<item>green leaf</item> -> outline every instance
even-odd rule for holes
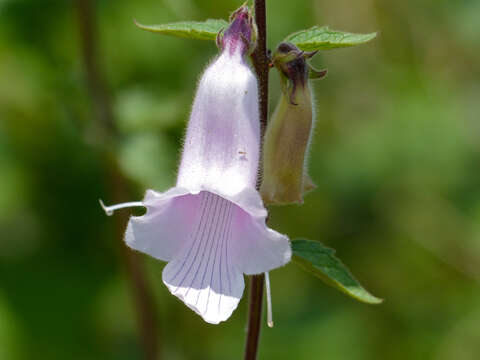
[[[314,27],[291,34],[284,40],[287,42],[291,42],[302,50],[306,51],[325,50],[353,46],[365,43],[375,38],[378,33],[361,34],[357,34],[339,31],[331,30],[326,26],[323,27],[315,26]]]
[[[141,29],[156,33],[185,38],[204,40],[215,40],[219,31],[229,26],[229,23],[222,19],[209,19],[203,22],[189,21],[155,25],[144,25],[135,21],[136,26]]]
[[[384,301],[372,295],[360,285],[360,283],[353,277],[348,269],[338,258],[334,256],[335,250],[324,246],[320,242],[300,239],[291,241],[293,256],[293,262],[322,280],[327,284],[343,292],[359,301],[371,304],[378,304]]]

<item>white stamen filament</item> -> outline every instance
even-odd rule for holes
[[[269,274],[269,272],[265,272],[265,282],[266,288],[267,308],[267,324],[271,329],[274,325],[272,311],[271,292]]]
[[[130,207],[144,207],[145,205],[141,202],[130,202],[109,206],[105,206],[105,205],[101,199],[99,199],[99,202],[101,206],[105,212],[107,216],[109,216],[113,215],[114,211],[120,209]]]

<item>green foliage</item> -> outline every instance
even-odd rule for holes
[[[340,31],[332,30],[327,26],[320,27],[316,26],[309,29],[299,31],[289,35],[285,40],[294,44],[304,51],[327,50],[338,48],[349,47],[365,43],[375,38],[378,33],[360,34],[351,33]],[[145,25],[135,21],[135,25],[141,29],[148,31],[177,37],[201,40],[215,40],[217,35],[220,31],[228,26],[228,22],[222,19],[208,19],[202,22],[196,21],[183,21],[179,22],[155,25]]]
[[[284,40],[293,43],[301,49],[305,51],[328,50],[338,48],[349,47],[365,43],[375,38],[378,33],[360,34],[351,33],[340,31],[332,30],[327,26],[320,27],[315,25],[314,27],[291,34]]]
[[[380,304],[383,300],[372,295],[360,285],[360,283],[353,277],[348,269],[335,255],[335,250],[324,246],[320,242],[308,240],[299,239],[292,241],[293,261],[302,268],[319,278],[327,284],[343,292],[359,301],[371,304]]]
[[[135,21],[136,26],[141,29],[156,33],[178,37],[202,40],[215,40],[217,35],[220,31],[228,26],[228,22],[222,19],[208,19],[204,22],[190,21],[184,21],[180,22],[156,25],[144,25]]]

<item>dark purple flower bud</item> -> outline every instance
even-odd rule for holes
[[[220,49],[229,51],[232,54],[238,51],[243,55],[245,55],[252,52],[255,47],[257,34],[256,26],[252,15],[250,9],[244,5],[237,10],[231,15],[230,20],[231,22],[229,27],[218,35],[217,40],[217,44]]]

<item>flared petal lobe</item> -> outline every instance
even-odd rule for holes
[[[184,189],[174,188],[162,194],[148,191],[144,202],[147,207],[147,212],[143,217],[131,217],[125,239],[129,246],[163,260],[170,261],[164,269],[162,279],[171,292],[208,322],[215,324],[228,319],[240,300],[244,287],[243,273],[250,274],[258,274],[283,265],[289,261],[291,256],[290,247],[287,237],[267,228],[265,224],[265,213],[260,197],[251,194],[229,199],[218,194],[206,191],[186,194]],[[185,215],[184,221],[180,220],[180,215]]]
[[[191,195],[187,189],[177,188],[173,188],[162,194],[148,190],[143,201],[144,205],[147,209],[146,215],[137,217],[132,216],[129,221],[125,235],[125,240],[128,246],[163,261],[172,261],[185,244],[181,243],[186,240],[191,231],[192,223],[199,205],[199,201],[196,197]]]

